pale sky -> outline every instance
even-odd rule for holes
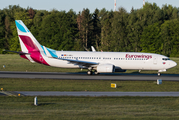
[[[45,10],[50,11],[53,9],[55,9],[59,11],[63,10],[67,12],[71,9],[72,9],[77,13],[83,10],[83,8],[88,8],[92,14],[96,8],[100,9],[105,8],[109,11],[114,9],[114,0],[0,0],[0,8],[1,10],[8,7],[10,5],[19,5],[20,7],[27,8],[28,6],[34,9],[41,10]],[[117,8],[122,7],[124,7],[127,11],[129,13],[132,7],[135,9],[140,9],[143,5],[143,0],[116,0],[117,2]],[[147,2],[151,3],[155,2],[159,7],[162,7],[162,5],[169,4],[175,7],[179,7],[179,1],[177,0],[144,0]]]

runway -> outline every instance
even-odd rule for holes
[[[106,74],[92,75],[87,75],[86,72],[74,73],[67,73],[49,72],[15,72],[1,71],[0,74],[0,78],[26,78],[37,79],[35,78],[42,79],[58,79],[67,80],[65,79],[72,80],[138,80],[143,81],[150,80],[155,81],[153,80],[161,79],[167,81],[179,81],[179,74],[163,74],[160,76],[159,76],[156,74],[149,74],[131,73],[110,73]]]
[[[177,97],[179,96],[179,92],[67,92],[51,91],[16,91],[14,92],[26,96],[79,96],[100,97],[112,97],[116,96],[120,97],[125,96],[132,96],[149,97]]]
[[[179,97],[179,92],[99,92],[87,91],[69,92],[63,91],[65,92],[61,91],[0,91],[0,96],[66,96],[83,97],[81,96],[88,97],[122,97],[126,96],[133,97]]]

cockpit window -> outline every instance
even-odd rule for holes
[[[162,60],[166,60],[164,61],[171,60],[168,58],[162,58]]]

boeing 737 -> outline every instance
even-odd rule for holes
[[[122,72],[128,70],[156,70],[158,71],[158,75],[160,75],[160,72],[163,72],[170,68],[171,68],[177,65],[176,62],[175,62],[171,60],[167,57],[163,55],[151,53],[131,52],[97,52],[94,48],[93,50],[89,52],[85,51],[57,51],[46,47],[41,45],[32,34],[21,20],[15,20],[16,25],[19,39],[22,52],[15,52],[18,53],[23,58],[27,59],[31,62],[35,62],[46,65],[55,67],[66,68],[75,68],[88,69],[88,70],[87,74],[91,75],[92,74],[105,73]]]

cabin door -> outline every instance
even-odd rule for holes
[[[157,58],[156,55],[153,59],[153,64],[155,64],[156,66],[157,62]]]

